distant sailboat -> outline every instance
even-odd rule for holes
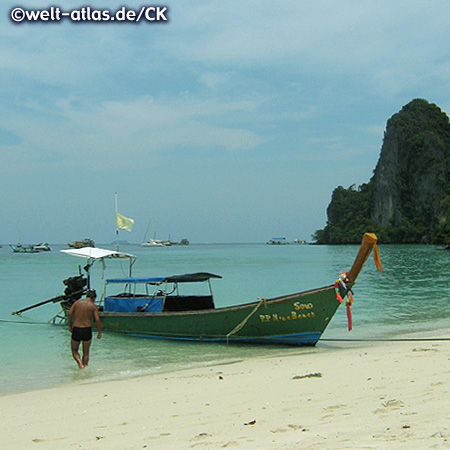
[[[146,230],[143,240],[144,242],[141,243],[141,247],[165,247],[166,245],[163,241],[150,238],[146,241],[146,237],[149,231],[151,224],[151,218],[150,220]]]

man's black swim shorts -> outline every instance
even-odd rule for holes
[[[92,339],[92,327],[73,327],[72,335],[72,339],[77,342],[84,341],[88,341]]]

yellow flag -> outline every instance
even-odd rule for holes
[[[130,232],[131,231],[134,224],[134,220],[130,218],[128,218],[116,212],[116,224],[117,228],[123,229]]]

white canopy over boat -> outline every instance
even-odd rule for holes
[[[121,258],[122,259],[135,260],[136,256],[129,254],[116,251],[90,247],[85,247],[77,249],[71,249],[61,250],[61,252],[74,256],[80,257],[86,259],[92,259],[94,260],[106,258],[109,259]]]
[[[89,274],[90,268],[97,260],[101,261],[102,269],[102,279],[104,275],[105,263],[105,259],[116,259],[125,260],[129,262],[128,276],[132,277],[132,266],[136,260],[136,256],[134,255],[117,251],[98,248],[92,247],[84,247],[82,248],[78,248],[61,250],[61,252],[65,253],[69,255],[79,257],[87,260],[87,265],[83,268],[87,272],[88,280],[89,280]]]

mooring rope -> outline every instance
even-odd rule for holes
[[[258,309],[261,305],[266,303],[266,298],[262,298],[258,304],[256,306],[244,320],[240,323],[230,332],[226,335],[226,343],[228,346],[229,337],[234,334],[241,330],[245,324],[246,324],[249,319]]]
[[[319,342],[325,341],[330,342],[405,342],[412,341],[410,342],[417,341],[450,341],[450,338],[443,338],[440,337],[436,338],[371,338],[363,339],[365,338],[357,339],[349,339],[345,338],[339,339],[335,339],[321,338]]]
[[[45,325],[48,323],[42,322],[38,322],[24,321],[20,321],[0,319],[0,322],[5,323],[23,324],[43,325]]]

